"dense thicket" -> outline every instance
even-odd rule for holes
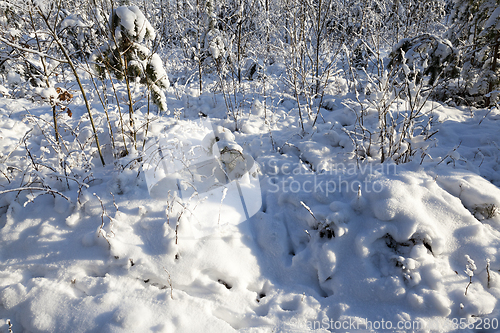
[[[98,0],[78,1],[66,0],[52,1],[6,0],[0,4],[1,24],[3,28],[0,61],[4,80],[19,76],[19,80],[30,80],[33,85],[41,85],[43,73],[39,53],[28,59],[19,51],[4,43],[8,41],[48,54],[53,54],[54,44],[47,40],[41,31],[43,25],[38,15],[38,8],[43,7],[52,19],[61,40],[74,58],[83,61],[97,49],[109,41],[116,24],[116,16],[110,16],[112,9],[122,5],[136,4],[158,33],[151,46],[164,56],[175,54],[178,61],[183,64],[183,70],[195,69],[200,76],[214,67],[220,68],[224,75],[229,73],[239,80],[252,78],[262,65],[278,61],[290,64],[299,72],[297,82],[301,89],[308,87],[313,94],[318,94],[322,76],[341,55],[358,67],[366,68],[369,63],[376,68],[383,66],[383,53],[404,38],[412,38],[423,33],[439,33],[444,31],[446,1],[442,0],[411,1],[315,0],[183,0],[121,1]]]
[[[296,100],[302,128],[307,120],[315,124],[321,107],[329,107],[322,102],[326,89],[339,77],[346,83],[361,107],[359,129],[365,139],[367,134],[363,127],[364,101],[378,109],[380,121],[378,136],[373,136],[381,143],[382,161],[388,156],[402,156],[397,152],[411,133],[396,135],[387,130],[387,125],[407,130],[418,116],[419,105],[430,98],[492,108],[498,101],[500,80],[498,63],[500,39],[500,0],[373,0],[159,0],[141,1],[85,0],[8,0],[0,2],[0,83],[3,93],[12,96],[32,96],[42,88],[55,87],[59,82],[76,79],[86,104],[98,149],[97,133],[92,120],[92,112],[79,76],[89,77],[105,111],[109,108],[105,90],[112,86],[120,116],[123,151],[114,154],[128,154],[127,144],[132,143],[137,148],[138,134],[143,128],[144,141],[150,118],[142,124],[135,124],[134,110],[147,102],[148,117],[151,103],[160,111],[169,112],[164,92],[172,87],[175,94],[179,94],[178,87],[192,85],[202,94],[208,91],[223,94],[229,118],[233,119],[236,130],[245,96],[242,82],[260,82],[262,86],[253,93],[266,94],[266,82],[271,66],[282,82],[281,88]],[[406,99],[411,109],[408,124],[389,124],[387,112],[397,98]],[[128,109],[128,122],[122,118],[120,100]],[[57,103],[53,102],[54,126],[57,138]],[[208,87],[207,78],[217,83]],[[109,131],[113,130],[108,117]],[[129,98],[118,98],[124,94]]]

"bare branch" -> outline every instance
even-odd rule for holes
[[[47,188],[39,187],[20,187],[22,188],[17,188],[1,191],[0,190],[0,195],[11,192],[17,192],[25,190],[31,190],[42,191],[53,194],[56,194],[62,197],[68,201],[71,201],[68,197],[58,191]]]
[[[0,36],[0,42],[2,42],[16,49],[16,50],[30,53],[40,55],[38,56],[47,58],[63,63],[68,63],[68,61],[53,57],[45,53],[23,47],[20,45],[11,42],[4,38]]]

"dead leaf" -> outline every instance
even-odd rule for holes
[[[67,91],[63,91],[65,92],[60,93],[58,97],[60,101],[70,101],[73,97],[73,95]]]

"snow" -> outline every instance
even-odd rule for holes
[[[122,27],[127,36],[134,37],[133,40],[138,43],[141,43],[145,38],[149,40],[155,40],[155,33],[153,28],[150,23],[145,17],[141,10],[136,6],[120,6],[115,9],[115,14],[120,18],[119,24],[116,28],[115,34],[118,36],[121,36]]]
[[[477,267],[474,262],[470,257],[469,255],[465,255],[466,260],[467,258],[468,265],[467,263],[465,272],[469,277],[473,277],[474,275],[473,271],[477,270]]]
[[[150,61],[149,59],[149,64],[152,66],[157,77],[157,82],[161,83],[160,84],[156,83],[158,85],[164,87],[169,87],[170,85],[167,74],[163,66],[163,63],[159,55],[155,53],[155,54],[152,55]]]
[[[469,276],[453,273],[460,266],[465,267],[464,254],[459,259],[454,253],[470,253],[471,258],[490,258],[492,267],[496,265],[498,233],[477,221],[464,206],[490,202],[496,204],[500,197],[495,186],[483,195],[484,179],[466,170],[460,170],[458,177],[468,183],[460,189],[453,177],[453,166],[429,166],[429,170],[400,168],[398,174],[373,174],[372,182],[379,181],[383,190],[378,193],[361,190],[362,205],[358,206],[358,193],[316,193],[312,196],[306,192],[273,194],[268,191],[266,197],[266,212],[260,211],[247,223],[196,240],[181,237],[175,245],[174,218],[166,225],[165,202],[148,198],[147,188],[137,183],[135,176],[123,177],[130,191],[116,196],[118,211],[112,213],[111,198],[106,189],[117,181],[106,176],[107,170],[102,170],[103,183],[82,191],[79,207],[60,198],[40,197],[24,209],[12,202],[4,218],[2,257],[4,274],[1,293],[2,317],[8,316],[19,327],[33,331],[64,331],[70,327],[88,330],[130,331],[138,329],[192,331],[205,327],[208,331],[229,331],[253,327],[285,327],[296,317],[301,323],[326,317],[338,320],[376,315],[395,321],[401,318],[423,318],[429,321],[435,316],[488,315],[497,310],[497,287],[487,289],[480,280],[473,282],[466,298],[463,294]],[[234,141],[244,143],[244,134],[237,135],[221,127],[216,127],[214,132],[222,144]],[[113,222],[107,230],[99,231],[102,211],[99,201],[92,193],[99,193]],[[320,221],[331,223],[336,235],[332,238],[322,237],[311,227]],[[179,135],[190,132],[189,139],[194,140],[188,121],[177,124]],[[294,179],[298,181],[310,179],[310,174],[298,174]],[[22,237],[34,237],[32,243],[19,242]],[[484,268],[475,267],[479,275],[485,275]],[[201,320],[191,321],[187,315],[196,315]],[[432,171],[440,173],[437,179],[428,173]],[[361,175],[351,175],[351,180],[360,179]],[[165,313],[160,320],[153,313]],[[182,219],[180,225],[186,228],[188,224]],[[52,204],[55,210],[44,209]],[[283,188],[290,190],[291,182]]]
[[[69,27],[79,27],[83,28],[89,26],[76,14],[71,14],[64,18],[64,19],[60,24],[60,28],[63,29]]]
[[[116,16],[117,15],[120,19],[120,23],[125,29],[127,33],[131,36],[135,36],[136,32],[135,31],[135,26],[136,14],[126,6],[121,6],[115,9]]]
[[[0,94],[2,94],[2,96],[7,97],[9,97],[10,93],[9,95],[9,90],[5,87],[2,85],[0,85]]]
[[[494,24],[495,26],[494,30],[499,30],[500,28],[500,22],[499,18],[500,14],[500,7],[497,7],[493,12],[486,22],[484,28],[485,30],[491,28]]]
[[[355,160],[350,132],[356,125],[355,107],[345,79],[336,77],[324,96],[325,103],[315,127],[306,119],[304,132],[300,127],[296,100],[280,91],[276,78],[283,73],[278,64],[267,68],[270,98],[250,94],[239,111],[238,125],[227,114],[223,96],[210,90],[200,95],[194,82],[177,98],[171,94],[164,100],[175,115],[154,118],[143,147],[144,132],[139,132],[137,149],[129,145],[129,156],[114,159],[102,107],[96,102],[92,105],[108,165],[101,166],[92,141],[93,132],[78,95],[71,103],[72,117],[60,113],[61,138],[68,149],[55,152],[52,139],[51,108],[47,102],[0,97],[0,331],[8,331],[9,320],[14,332],[235,332],[332,331],[354,331],[315,324],[419,321],[427,332],[452,332],[455,319],[498,319],[500,291],[500,197],[498,112],[479,109],[454,108],[433,101],[426,104],[422,113],[433,116],[433,129],[439,131],[427,141],[411,138],[419,150],[410,163],[378,162],[377,151],[363,160]],[[26,179],[59,191],[70,199],[38,191],[5,192]],[[117,12],[126,30],[139,15],[129,7],[118,7]],[[372,130],[378,126],[378,115],[368,107],[364,125]],[[46,99],[55,96],[55,88],[40,88],[33,92]],[[119,111],[109,106],[111,123],[120,124]],[[134,113],[138,124],[146,120],[143,104]],[[397,100],[391,114],[401,117],[406,111]],[[40,169],[31,168],[27,148]],[[377,331],[362,325],[360,331]],[[208,116],[200,122],[199,111]]]
[[[42,99],[51,100],[55,100],[57,97],[59,95],[54,87],[49,87],[51,88],[35,88],[34,90],[35,94],[39,95]]]

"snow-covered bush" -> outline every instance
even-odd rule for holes
[[[31,85],[36,87],[44,85],[41,60],[39,56],[25,52],[20,52],[10,45],[4,43],[0,43],[0,75],[3,79],[3,84],[15,90],[20,89],[24,92],[18,95],[24,95],[27,89],[22,86],[27,86]],[[26,14],[22,12],[20,8],[9,2],[3,1],[0,4],[0,37],[12,43],[33,47],[34,43],[30,42],[33,38],[33,34],[38,40],[41,45],[47,45],[45,37],[39,35],[36,29],[36,22],[29,19]],[[28,24],[31,20],[31,25]]]
[[[223,36],[220,31],[216,30],[211,30],[207,32],[205,39],[205,43],[207,50],[208,54],[210,55],[213,60],[217,62],[223,60],[226,55],[226,47]]]
[[[498,91],[500,84],[500,69],[498,65],[500,40],[500,9],[498,1],[492,0],[480,0],[476,1],[462,0],[455,0],[454,9],[451,15],[452,23],[448,32],[448,37],[454,44],[463,48],[463,56],[462,77],[465,81],[467,94],[476,98],[475,102],[480,105],[488,106],[494,104],[500,95]]]
[[[103,42],[106,37],[104,33],[105,20],[96,8],[91,14],[91,17],[88,18],[78,13],[74,13],[67,9],[61,9],[59,13],[60,20],[58,26],[58,31],[61,39],[70,52],[76,57],[82,60],[87,59],[97,47],[99,45]]]
[[[427,77],[429,85],[433,85],[437,81],[457,77],[459,73],[458,64],[458,50],[447,40],[434,35],[425,34],[412,38],[404,39],[394,46],[389,58],[390,58],[389,67],[403,66],[405,71],[409,70],[408,75],[416,78],[418,83],[423,77]]]
[[[386,31],[387,37],[398,42],[402,38],[409,38],[420,34],[423,32],[437,32],[441,25],[442,20],[445,15],[446,0],[426,0],[420,1],[404,0],[398,1],[379,1],[379,7],[385,6],[389,9],[385,18],[386,24]]]
[[[444,60],[439,61],[439,56],[424,52],[426,48],[433,45],[427,40],[407,48],[408,53],[403,50],[403,46],[410,44],[403,42],[392,54],[393,60],[385,70],[379,75],[365,73],[369,76],[365,91],[365,99],[361,100],[357,97],[361,110],[357,116],[356,134],[352,139],[356,145],[356,154],[358,158],[379,158],[382,163],[388,160],[392,160],[398,164],[410,162],[419,150],[425,156],[425,150],[430,145],[427,141],[432,135],[431,127],[432,117],[430,113],[426,112],[426,106],[432,89],[426,89],[429,83],[442,76],[438,74],[434,78],[431,72],[438,69],[429,69],[428,62],[433,62],[441,66],[440,73],[448,69]],[[365,117],[369,118],[376,114],[377,128],[374,132],[365,126]],[[423,77],[430,77],[425,81]],[[420,50],[417,46],[423,46]],[[426,56],[431,59],[426,60]]]
[[[352,61],[355,68],[360,69],[367,68],[369,58],[373,56],[373,54],[365,44],[359,41],[358,40],[354,46],[354,49],[352,53],[353,58]]]

